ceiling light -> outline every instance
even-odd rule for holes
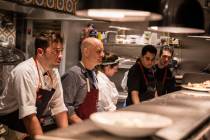
[[[86,10],[78,10],[76,13],[77,16],[81,16],[83,17],[97,19],[101,20],[114,21],[128,21],[126,22],[133,21],[147,21],[151,19],[152,14],[150,12],[135,10],[117,9],[90,9]]]
[[[75,0],[77,1],[76,8],[76,12],[75,12],[77,16],[88,18],[105,21],[118,22],[143,22],[162,20],[162,15],[158,14],[152,12],[158,12],[159,10],[160,5],[160,1],[156,1],[138,0],[129,0],[131,1],[125,0]]]

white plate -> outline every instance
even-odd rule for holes
[[[206,88],[198,87],[193,87],[186,85],[181,85],[182,88],[193,90],[197,91],[201,91],[206,92],[210,91],[210,88]]]
[[[96,125],[106,131],[111,133],[115,135],[129,137],[139,137],[146,136],[150,135],[154,133],[158,130],[162,128],[166,127],[172,124],[172,120],[170,118],[163,116],[155,114],[142,112],[124,111],[118,111],[116,112],[98,112],[91,115],[90,118]]]

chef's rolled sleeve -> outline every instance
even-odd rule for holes
[[[19,109],[19,119],[21,119],[32,114],[36,114],[37,113],[36,108],[35,106],[20,106]]]

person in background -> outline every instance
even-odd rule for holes
[[[70,123],[76,123],[80,122],[85,119],[88,119],[90,115],[91,114],[97,111],[98,91],[98,86],[97,79],[95,71],[95,67],[100,64],[101,64],[103,56],[104,56],[104,50],[103,45],[101,41],[97,39],[92,37],[88,37],[82,41],[81,47],[82,57],[81,61],[75,66],[71,67],[62,77],[62,84],[64,91],[64,100],[66,105],[68,109],[68,118]]]
[[[64,103],[63,98],[63,92],[59,73],[57,68],[60,64],[62,58],[63,46],[63,39],[59,33],[54,33],[43,33],[35,38],[35,56],[21,63],[14,68],[11,72],[5,88],[2,95],[5,95],[0,106],[0,122],[6,125],[13,130],[19,131],[20,132],[27,133],[31,136],[38,135],[42,135],[44,127],[47,123],[45,119],[50,116],[46,116],[45,112],[49,111],[54,118],[56,123],[59,128],[64,128],[68,126],[67,109]]]
[[[97,75],[99,90],[98,110],[99,111],[112,111],[116,110],[116,106],[119,94],[115,85],[109,78],[115,75],[118,70],[119,61],[119,57],[115,55],[109,53],[105,53],[105,55],[103,58],[102,63],[99,67],[99,71],[98,71]]]
[[[153,67],[155,64],[155,58],[157,53],[157,49],[153,46],[151,45],[147,45],[142,48],[141,56],[136,62],[129,70],[128,75],[127,85],[128,89],[128,96],[126,100],[126,105],[137,104],[141,103],[140,102],[148,100],[154,98],[156,95],[156,87],[155,74],[153,68]]]
[[[171,62],[173,55],[173,51],[174,51],[172,46],[162,46],[160,49],[159,55],[159,59],[156,65],[155,64],[156,71],[157,89],[158,96],[159,96],[172,92],[176,90],[176,82],[174,77],[170,69],[169,63]]]

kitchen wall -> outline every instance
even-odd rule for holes
[[[16,34],[16,27],[15,26],[12,26],[8,27],[0,27],[0,40],[5,42],[9,42],[9,44],[12,44],[10,45],[15,46]]]
[[[9,42],[10,45],[14,47],[15,46],[16,38],[16,28],[15,24],[7,26],[0,25],[0,41],[7,42]]]
[[[55,11],[63,12],[68,13],[74,13],[76,4],[75,1],[77,0],[5,0],[7,1],[14,2],[22,5],[38,7],[47,9]]]

